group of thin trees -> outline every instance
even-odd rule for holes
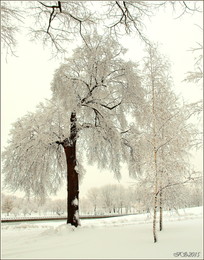
[[[121,165],[125,163],[131,176],[137,180],[151,199],[153,207],[153,230],[154,242],[157,242],[156,228],[158,207],[160,215],[160,231],[162,227],[162,215],[165,195],[176,190],[175,194],[180,192],[175,187],[198,179],[198,175],[188,163],[189,150],[193,147],[198,131],[188,120],[193,114],[197,113],[197,104],[187,105],[181,103],[173,92],[168,60],[160,54],[158,48],[146,38],[142,28],[142,20],[152,15],[153,11],[166,5],[167,1],[158,3],[143,1],[109,1],[104,7],[104,12],[97,20],[92,11],[94,7],[89,7],[90,2],[31,2],[33,17],[37,21],[31,29],[31,33],[35,39],[42,39],[44,44],[51,43],[56,55],[62,53],[66,55],[68,47],[68,42],[78,34],[82,42],[56,70],[51,84],[52,98],[39,104],[34,112],[28,113],[15,122],[11,130],[9,143],[3,152],[3,161],[4,183],[7,189],[24,191],[28,197],[35,196],[45,200],[49,195],[57,192],[63,183],[67,182],[67,222],[76,227],[79,225],[79,182],[85,173],[83,159],[90,164],[97,163],[99,169],[108,169],[119,179],[121,175]],[[18,20],[19,24],[24,19],[25,9],[18,13],[18,8],[10,7],[4,1],[1,6],[3,18],[2,36],[5,46],[12,51],[15,44],[15,33],[19,29],[11,25],[13,20]],[[145,44],[145,58],[139,62],[125,60],[124,55],[127,50],[118,42],[119,29],[124,29],[124,33],[135,32]],[[183,12],[188,11],[192,12],[198,10],[189,6],[184,2],[170,1],[173,6],[179,5]],[[100,20],[105,17],[104,24],[99,27]],[[107,197],[107,208],[109,202]]]
[[[83,215],[89,214],[93,215],[108,214],[134,214],[149,213],[153,216],[153,199],[150,193],[147,191],[145,186],[138,183],[131,184],[131,186],[125,187],[121,184],[107,185],[97,188],[93,188],[89,189],[85,197],[80,198],[80,202],[81,214]],[[163,195],[163,209],[166,211],[176,211],[181,208],[193,207],[197,207],[202,205],[202,186],[201,182],[197,183],[190,183],[183,185],[179,188],[180,192],[175,194],[175,190],[170,190],[166,191]]]
[[[13,218],[35,216],[57,215],[58,216],[66,213],[66,200],[59,199],[53,200],[52,201],[49,197],[42,205],[42,203],[34,198],[22,198],[15,196],[2,194],[2,197],[1,210],[3,214],[2,216],[5,217],[9,217]]]
[[[120,184],[105,185],[97,188],[95,187],[91,188],[87,191],[86,195],[80,198],[80,215],[88,215],[93,216],[93,215],[116,214],[114,215],[123,214],[147,214],[153,215],[153,206],[151,194],[147,192],[146,187],[138,182],[130,184],[127,188]],[[2,217],[10,217],[12,218],[36,216],[62,216],[66,215],[66,199],[53,199],[47,198],[45,202],[41,203],[34,198],[28,199],[10,195],[5,195],[3,192],[2,197],[1,210],[3,214]],[[164,211],[175,212],[179,209],[194,207],[198,207],[202,205],[202,184],[200,181],[196,183],[187,183],[179,188],[179,194],[175,189],[166,191],[163,195],[163,207]]]

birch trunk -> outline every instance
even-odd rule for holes
[[[157,232],[156,228],[157,216],[157,207],[158,191],[158,184],[157,167],[157,154],[155,150],[154,152],[154,158],[155,174],[155,181],[154,198],[154,203],[153,220],[153,233],[154,243],[158,242],[157,241]]]
[[[160,203],[160,210],[159,225],[159,230],[162,231],[163,227],[163,198],[162,189],[159,194],[160,200],[159,199]]]
[[[160,214],[159,219],[159,230],[162,231],[163,227],[163,193],[162,189],[163,183],[162,183],[164,171],[163,166],[162,164],[162,168],[160,172],[160,185],[159,190],[160,188],[159,199]],[[165,160],[164,155],[164,150],[162,146],[161,153],[161,160],[163,164]],[[162,129],[162,141],[164,138],[164,129]]]
[[[155,174],[155,178],[154,197],[154,202],[153,221],[153,233],[154,243],[158,242],[157,241],[157,232],[156,228],[157,216],[157,206],[158,188],[158,179],[157,160],[157,149],[156,130],[156,118],[155,99],[155,85],[154,78],[153,67],[152,66],[153,62],[151,59],[151,74],[152,80],[151,78],[152,88],[152,106],[153,124],[153,144],[154,148],[153,153],[153,161]],[[151,58],[152,60],[152,55]]]

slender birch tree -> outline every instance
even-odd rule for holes
[[[169,64],[165,57],[158,53],[157,48],[153,45],[148,47],[147,51],[147,55],[144,59],[144,64],[142,85],[146,91],[145,99],[146,103],[141,108],[141,112],[136,121],[138,125],[136,129],[132,128],[131,133],[126,133],[127,138],[132,147],[131,152],[137,163],[137,167],[135,170],[138,174],[138,179],[142,185],[147,183],[153,197],[153,234],[154,242],[157,242],[157,214],[159,206],[160,220],[160,230],[162,230],[163,222],[162,214],[165,201],[165,189],[185,183],[192,179],[193,171],[190,167],[188,160],[189,150],[193,144],[193,139],[197,133],[195,127],[187,121],[194,112],[194,106],[181,106],[178,99],[171,89],[171,78],[169,74]]]

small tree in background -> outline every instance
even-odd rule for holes
[[[8,217],[9,215],[9,213],[13,210],[14,206],[14,203],[15,197],[7,195],[3,195],[2,198],[2,212],[7,214]]]
[[[90,204],[92,205],[93,209],[94,215],[97,215],[97,210],[99,206],[100,208],[100,192],[98,188],[92,188],[88,190],[87,194],[87,198]]]

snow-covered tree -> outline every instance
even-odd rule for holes
[[[126,199],[127,195],[126,191],[123,186],[119,185],[113,185],[111,186],[113,194],[112,198],[113,202],[113,212],[116,213],[116,209],[119,214],[119,212],[121,213],[123,212],[123,208],[126,208],[127,210],[128,206],[126,202]]]
[[[120,185],[115,185],[113,186],[112,187],[113,191],[114,207],[114,212],[121,213],[121,214],[125,212],[126,213],[131,212],[131,209],[134,203],[133,192],[131,188],[125,188],[124,186]]]
[[[58,215],[64,214],[65,211],[66,213],[66,200],[58,199],[53,201],[52,200],[51,207],[53,212],[54,212]]]
[[[150,71],[150,80],[152,88],[151,96],[152,102],[152,109],[153,125],[152,138],[149,140],[153,148],[154,168],[155,175],[154,206],[154,219],[153,223],[154,229],[154,241],[157,242],[156,233],[156,227],[157,201],[159,195],[159,204],[160,218],[159,222],[160,226],[160,230],[162,230],[163,220],[162,215],[164,199],[163,194],[164,189],[170,188],[173,186],[188,182],[191,178],[193,171],[190,167],[188,160],[189,150],[191,146],[191,142],[195,129],[187,120],[189,116],[189,112],[185,106],[179,108],[179,103],[177,98],[173,93],[169,85],[170,81],[168,75],[165,78],[166,69],[162,60],[157,54],[154,49],[149,51],[149,65],[146,64],[147,71]],[[163,76],[160,72],[164,72]],[[164,68],[158,66],[160,65]]]
[[[142,113],[136,120],[139,125],[136,129],[132,128],[131,133],[126,134],[131,146],[132,157],[137,158],[138,165],[136,170],[138,173],[138,178],[141,184],[146,186],[148,190],[152,193],[153,199],[153,230],[154,242],[157,242],[156,226],[157,220],[157,209],[160,208],[160,230],[162,230],[162,219],[163,203],[165,203],[164,190],[180,184],[188,182],[192,177],[194,171],[190,168],[188,160],[189,150],[192,144],[192,140],[197,132],[193,125],[187,121],[193,112],[193,107],[185,106],[181,106],[178,99],[171,89],[171,78],[169,74],[169,64],[165,57],[159,54],[155,46],[149,46],[147,50],[147,55],[144,59],[143,79],[142,83],[146,92],[146,103],[141,109]],[[177,192],[179,192],[177,187]]]
[[[138,107],[143,98],[136,64],[122,61],[121,57],[125,50],[115,41],[107,36],[100,36],[95,33],[93,37],[87,37],[87,43],[74,51],[73,56],[66,61],[55,73],[52,85],[53,97],[46,105],[40,104],[36,112],[27,114],[15,123],[11,132],[11,140],[3,154],[4,162],[5,184],[13,190],[19,189],[25,191],[28,196],[30,192],[44,199],[50,193],[56,192],[67,177],[68,202],[67,206],[68,218],[67,223],[78,226],[79,222],[78,215],[79,173],[83,172],[81,160],[84,150],[89,163],[97,162],[99,167],[111,169],[119,179],[120,175],[120,161],[126,159],[123,155],[123,147],[121,141],[121,133],[127,128],[126,114],[131,107],[130,98],[135,97]],[[64,173],[67,166],[67,175]]]
[[[99,207],[100,203],[100,192],[98,188],[92,188],[88,190],[87,194],[87,198],[93,209],[94,215],[98,214],[97,213],[97,208]]]
[[[189,201],[190,199],[189,204],[191,207],[194,206],[196,207],[204,205],[203,204],[203,185],[202,180],[197,180],[190,185],[189,186],[188,191],[190,194],[189,199]]]
[[[36,212],[37,212],[38,208],[38,204],[34,201],[36,200],[32,198],[33,199],[28,198],[25,198],[21,199],[21,200],[23,211],[25,214],[29,214],[30,215]]]
[[[84,146],[87,158],[89,163],[97,162],[100,168],[108,168],[114,172],[117,177],[120,177],[120,161],[125,158],[122,157],[123,148],[121,142],[121,134],[127,125],[126,114],[131,107],[130,100],[130,95],[135,97],[138,102],[138,106],[142,99],[142,92],[137,71],[137,66],[132,63],[123,61],[120,56],[126,51],[115,41],[106,35],[101,36],[95,33],[92,37],[86,37],[86,43],[81,48],[77,48],[72,57],[56,71],[52,85],[53,97],[54,102],[56,100],[61,103],[63,108],[70,116],[70,120],[71,124],[69,142],[67,143],[63,140],[58,144],[68,147],[70,154],[67,154],[70,159],[68,165],[72,165],[72,169],[68,170],[70,177],[73,171],[72,181],[72,188],[71,193],[68,197],[78,199],[78,183],[76,171],[76,142],[78,142],[78,149]],[[77,184],[73,190],[73,183]]]
[[[133,189],[131,188],[126,188],[120,184],[108,184],[97,188],[93,188],[89,189],[86,196],[89,203],[89,212],[94,212],[95,216],[97,214],[101,214],[101,212],[106,213],[121,213],[127,212],[125,213],[131,212],[131,209],[135,206],[135,202],[136,200],[134,195],[133,197]],[[86,200],[85,203],[87,203]]]
[[[7,214],[7,216],[8,216],[10,212],[11,212],[14,207],[14,202],[15,198],[14,196],[6,195],[2,195],[2,206],[1,204],[2,208],[2,212]]]
[[[100,192],[101,202],[103,206],[107,211],[109,213],[115,212],[116,205],[115,198],[115,185],[105,185],[100,188]]]
[[[91,204],[90,200],[85,197],[81,197],[83,198],[80,198],[80,209],[81,215],[87,215],[92,214],[93,205]]]
[[[145,212],[150,213],[150,212],[152,209],[153,202],[153,198],[151,190],[152,190],[152,186],[149,181],[146,180],[146,181],[137,180],[136,183],[133,184],[134,189],[132,195],[132,199],[134,207],[136,211],[137,212],[141,213]]]

